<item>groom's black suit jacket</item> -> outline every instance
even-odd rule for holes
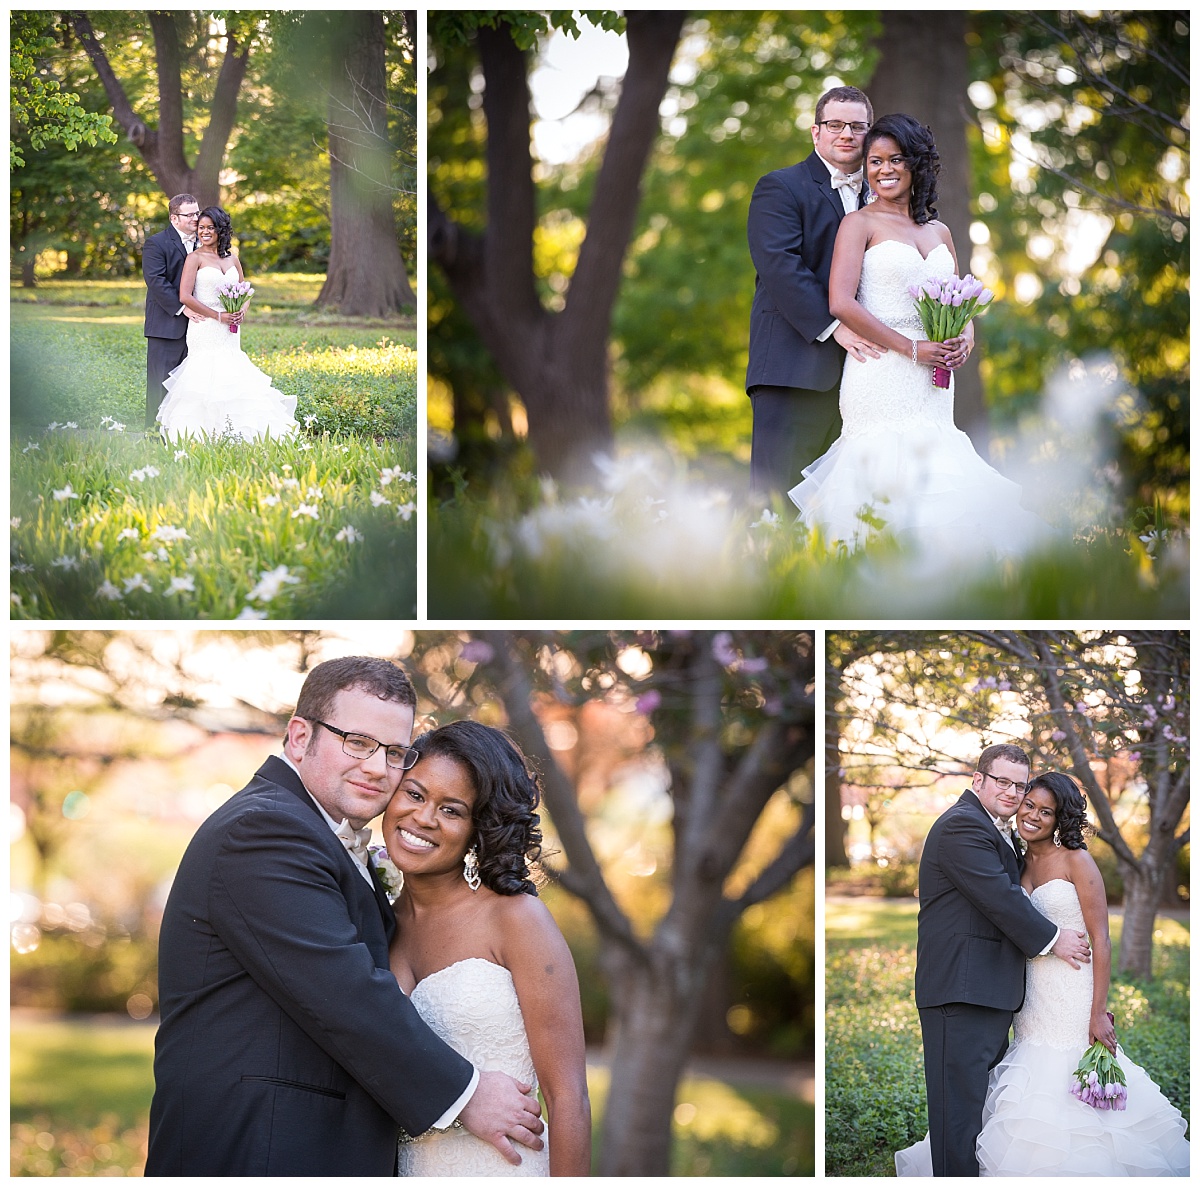
[[[147,294],[145,305],[144,337],[176,339],[185,336],[188,324],[187,317],[176,312],[180,309],[179,291],[182,272],[188,253],[179,235],[172,225],[165,230],[147,239],[144,245],[142,265]]]
[[[1025,995],[1025,961],[1041,952],[1054,938],[1057,927],[1037,911],[1019,886],[1019,860],[999,832],[973,791],[969,790],[934,823],[926,839],[919,867],[919,908],[915,994],[918,1009],[960,1002],[1010,1011],[1020,1010]]]
[[[820,343],[817,338],[834,320],[829,308],[828,287],[835,239],[844,215],[842,200],[832,187],[828,168],[814,150],[804,161],[762,176],[755,187],[748,216],[748,241],[757,276],[750,323],[749,361],[745,384],[747,390],[762,385],[827,392],[840,382],[845,352],[832,336]]]
[[[249,784],[206,820],[188,846],[166,905],[160,940],[159,982],[161,1019],[157,1039],[147,1175],[391,1175],[395,1171],[397,1127],[419,1135],[466,1091],[472,1067],[431,1032],[400,990],[388,966],[388,942],[396,924],[384,895],[367,883],[287,763],[272,756]]]

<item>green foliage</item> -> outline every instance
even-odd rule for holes
[[[1082,614],[1187,617],[1186,545],[1153,561],[1134,532],[1097,534],[1090,542],[1063,542],[1020,560],[962,562],[958,556],[913,558],[885,538],[855,554],[836,551],[792,523],[792,514],[782,507],[766,515],[737,508],[725,490],[699,484],[678,459],[658,454],[627,454],[614,463],[604,489],[571,498],[551,484],[496,485],[484,495],[465,480],[452,498],[432,504],[429,515],[429,606],[434,617],[640,617],[650,614],[684,618],[792,618],[988,616],[1055,618]]]
[[[498,28],[502,25],[507,26],[516,45],[523,50],[532,50],[540,38],[556,28],[576,38],[581,31],[575,12],[568,10],[548,12],[506,10],[502,11],[439,11],[430,13],[430,35],[436,45],[452,47],[457,44],[466,44],[480,28]],[[624,18],[612,11],[585,11],[577,15],[601,30],[624,32]]]
[[[898,907],[858,898],[851,902],[826,903],[826,1173],[831,1176],[893,1175],[892,1153],[921,1139],[927,1129],[919,1018],[911,997],[915,959],[916,905]],[[1189,938],[1186,925],[1162,920],[1163,941],[1157,948],[1154,982],[1139,983],[1115,974],[1109,998],[1121,1043],[1131,1058],[1142,1065],[1186,1118],[1189,1112]],[[1120,919],[1113,919],[1113,931],[1119,934]]]
[[[57,142],[73,152],[83,143],[95,147],[99,141],[115,145],[118,138],[111,128],[112,116],[90,111],[81,106],[79,94],[62,90],[59,82],[49,75],[43,60],[58,47],[52,34],[55,18],[53,13],[27,11],[10,13],[10,113],[12,124],[26,133],[33,148],[39,150]],[[26,164],[15,139],[10,139],[10,167],[16,169]]]
[[[1122,381],[1109,413],[1132,506],[1162,501],[1175,525],[1188,514],[1189,252],[1187,181],[1189,88],[1187,73],[1189,18],[1182,12],[1017,14],[998,11],[973,15],[969,39],[971,76],[987,85],[973,92],[983,135],[972,132],[973,215],[987,228],[987,244],[980,249],[1000,298],[981,330],[988,351],[983,368],[990,401],[1004,411],[1027,409],[1060,363],[1094,356],[1114,358]],[[1090,216],[1102,231],[1097,257],[1080,272],[1066,261]],[[1030,302],[1014,300],[1013,281],[1021,273],[1036,279],[1039,294]]]
[[[14,1005],[81,1013],[125,1013],[128,999],[135,993],[147,996],[157,1009],[157,940],[116,935],[107,937],[95,932],[81,934],[46,932],[35,951],[11,957],[11,999]]]

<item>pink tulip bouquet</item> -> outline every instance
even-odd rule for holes
[[[961,335],[969,321],[993,301],[995,294],[969,273],[965,277],[933,278],[918,285],[909,286],[909,293],[914,298],[924,331],[930,341],[940,343]],[[933,367],[933,385],[942,388],[948,388],[950,383],[950,370],[940,367]]]
[[[1072,1075],[1070,1093],[1083,1103],[1100,1110],[1125,1111],[1128,1093],[1124,1074],[1117,1061],[1116,1057],[1103,1043],[1096,1041],[1090,1045],[1084,1053],[1076,1070]]]
[[[217,295],[225,312],[235,312],[241,310],[248,302],[255,290],[248,282],[242,281],[224,283],[217,289]],[[235,323],[230,322],[228,329],[230,333],[239,333],[239,326]]]

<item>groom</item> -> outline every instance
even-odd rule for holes
[[[827,299],[834,242],[843,216],[865,203],[867,192],[862,175],[863,141],[874,116],[867,94],[853,86],[830,89],[818,99],[812,132],[814,151],[800,163],[764,175],[755,186],[748,217],[748,241],[757,276],[750,323],[749,362],[745,381],[753,416],[751,467],[752,492],[761,499],[785,492],[801,480],[801,471],[829,447],[839,432],[838,389],[846,350],[860,360],[882,355],[883,349],[851,331],[831,315]]]
[[[1077,968],[1091,959],[1085,933],[1057,928],[1033,907],[1020,886],[1020,857],[1007,822],[1016,811],[1029,780],[1030,762],[1020,746],[998,743],[983,750],[969,790],[934,823],[926,839],[919,866],[919,903],[915,994],[922,1030],[933,1173],[938,1176],[979,1176],[975,1143],[980,1132],[990,1070],[1005,1054],[1013,1014],[1024,1002],[1026,959],[1051,953]]]
[[[149,238],[143,247],[143,274],[147,288],[145,307],[144,334],[147,344],[146,429],[153,430],[165,392],[163,382],[187,355],[186,333],[188,322],[187,312],[179,299],[180,282],[185,260],[195,246],[199,205],[192,194],[179,194],[170,199],[168,208],[171,227]]]
[[[417,757],[409,745],[415,706],[414,689],[404,672],[385,660],[350,656],[320,664],[310,671],[287,729],[282,756],[268,758],[250,783],[203,822],[185,853],[167,901],[160,936],[159,981],[161,1020],[157,1035],[146,1175],[285,1176],[393,1175],[399,1127],[416,1137],[431,1128],[461,1127],[496,1146],[510,1162],[520,1162],[508,1139],[540,1150],[538,1103],[502,1072],[479,1072],[427,1028],[389,971],[388,943],[395,930],[394,915],[373,874],[364,825],[380,813]]]

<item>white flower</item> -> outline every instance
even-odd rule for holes
[[[246,605],[242,610],[237,617],[237,620],[260,620],[267,619],[268,616],[266,611],[256,610]]]
[[[100,418],[100,424],[103,425],[110,423],[115,423],[114,418],[108,415]]]
[[[397,513],[407,522],[416,510],[416,504],[410,501],[397,507]]]
[[[194,577],[190,574],[180,577],[172,577],[169,588],[165,591],[167,595],[171,595],[181,592],[195,592],[195,584]]]
[[[79,558],[68,555],[63,555],[51,562],[52,566],[60,568],[64,570],[77,570],[79,567]]]
[[[385,468],[381,471],[380,480],[380,486],[385,486],[391,483],[394,478],[403,481],[413,481],[413,475],[409,472],[403,472],[398,465],[397,467]]]
[[[365,538],[353,525],[347,525],[337,532],[334,539],[351,543],[359,541]]]
[[[296,479],[291,477],[283,479],[282,484],[283,488],[288,489],[299,489],[300,484],[298,479]]]
[[[125,424],[112,420],[108,427],[110,431],[123,432],[126,428]]]
[[[10,601],[15,606],[20,607],[23,605],[21,596],[17,593],[14,592],[10,594]]]
[[[769,509],[764,509],[759,519],[751,525],[752,529],[762,527],[775,528],[781,521],[781,516]]]
[[[67,421],[62,427],[69,429],[78,429],[79,427],[78,423],[73,421]]]
[[[175,527],[171,525],[159,525],[152,534],[152,538],[160,540],[168,544],[188,539],[189,537],[188,532],[184,529]]]
[[[54,499],[59,502],[65,501],[74,498],[80,498],[79,494],[73,491],[71,484],[69,482],[64,488],[54,490],[53,495]]]
[[[12,517],[10,520],[10,529],[14,530],[20,527],[22,521],[20,517]]]
[[[260,580],[250,592],[246,595],[248,600],[267,602],[275,598],[282,590],[285,584],[294,584],[300,582],[300,578],[290,574],[287,566],[282,565],[271,571],[260,571]]]
[[[138,529],[130,527],[121,530],[117,537],[118,541],[125,539],[130,539],[137,540],[141,538]]]
[[[141,554],[141,559],[149,563],[153,563],[156,558],[154,551],[147,551]]]
[[[304,424],[306,428],[311,427],[318,420],[318,416],[315,414],[309,414],[304,417]]]
[[[311,451],[313,447],[311,443],[312,442],[304,441],[297,446],[298,450],[304,452]]]
[[[176,450],[174,453],[174,460],[178,461],[188,457],[189,455],[186,450]]]
[[[123,595],[119,589],[108,580],[106,580],[97,590],[97,596],[106,600],[113,601],[122,599]]]
[[[22,451],[23,454],[27,453],[33,450],[40,450],[40,444],[37,442],[30,442]]]
[[[260,501],[266,506],[276,506],[280,504],[281,500],[278,495],[272,495],[266,496]]]
[[[292,465],[284,463],[280,468],[286,472],[292,470]]]
[[[377,507],[390,505],[390,501],[383,494],[378,491],[371,491],[370,500],[373,506]]]
[[[291,518],[295,518],[306,515],[315,520],[319,517],[319,509],[314,505],[302,503],[291,513]]]
[[[123,582],[125,594],[129,594],[135,590],[143,590],[147,592],[152,592],[152,588],[147,581],[143,574],[139,573],[129,578],[125,578]]]
[[[147,469],[139,469],[131,472],[129,476],[131,480],[135,480],[139,482],[144,482],[147,475]]]
[[[31,564],[18,562],[10,565],[10,571],[17,573],[29,573],[34,571],[34,566]]]
[[[51,423],[47,426],[49,431],[54,431],[61,427],[56,421]]]
[[[305,493],[305,498],[314,500],[315,501],[323,498],[323,492],[319,486],[310,486]]]

